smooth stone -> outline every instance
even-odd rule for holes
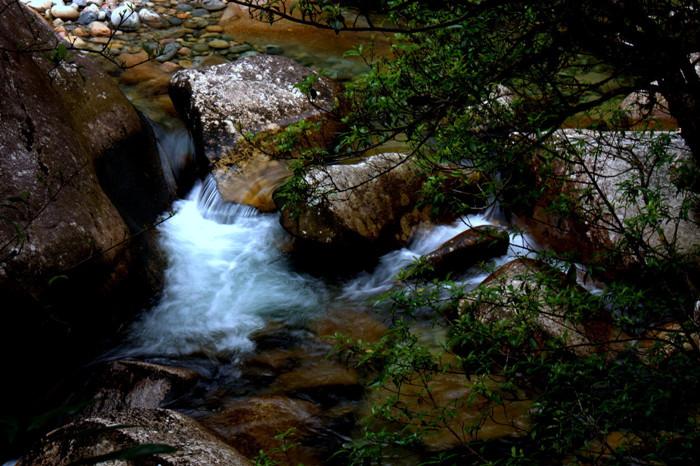
[[[219,50],[228,49],[229,47],[229,42],[218,39],[217,39],[210,41],[208,44],[211,48]]]
[[[192,50],[195,52],[207,52],[209,49],[209,45],[205,43],[197,43],[192,46]]]
[[[183,3],[179,3],[181,4],[177,4],[176,9],[178,11],[185,12],[189,12],[193,10],[194,9],[191,5]]]
[[[192,54],[192,50],[188,47],[181,47],[177,52],[178,55],[181,56],[186,57],[191,55]]]
[[[178,52],[180,48],[179,44],[175,42],[167,43],[160,54],[156,58],[157,61],[162,63],[170,60],[175,57]]]
[[[205,9],[197,8],[198,9],[194,9],[191,13],[193,17],[202,17],[207,16],[209,15],[209,11]]]
[[[99,9],[94,5],[90,5],[81,11],[78,19],[78,23],[86,26],[95,21],[99,20]]]
[[[56,28],[60,28],[64,25],[64,21],[62,19],[58,18],[56,18],[52,23],[52,25]],[[78,35],[77,33],[76,35]]]
[[[75,20],[79,18],[80,14],[77,8],[67,5],[63,4],[59,4],[51,8],[51,15],[55,18],[59,18],[63,20]]]
[[[241,54],[252,50],[252,47],[248,44],[240,44],[238,45],[233,45],[229,48],[229,52],[233,54]]]
[[[188,20],[183,24],[186,28],[199,29],[205,28],[208,24],[208,23],[205,19],[201,18],[193,18]]]
[[[180,67],[185,68],[190,68],[194,65],[193,64],[191,60],[180,60],[177,62]]]
[[[218,25],[210,25],[205,28],[207,32],[215,33],[219,33],[223,32],[223,27]]]
[[[133,3],[129,2],[126,2],[115,9],[112,13],[110,18],[113,26],[118,29],[128,31],[139,29],[140,23],[139,16]]]
[[[169,16],[167,19],[170,24],[174,26],[178,26],[182,25],[183,21],[182,19],[173,16]]]
[[[109,37],[112,35],[112,31],[104,22],[94,21],[88,25],[89,32],[91,36],[101,38],[105,37]]]
[[[150,26],[154,25],[161,26],[161,16],[153,11],[147,8],[142,8],[138,13],[139,19],[144,23]]]
[[[227,4],[227,2],[220,0],[203,0],[202,3],[202,7],[207,10],[210,11],[216,11],[221,10],[226,8]]]
[[[31,8],[41,13],[45,12],[47,10],[51,9],[52,5],[52,1],[50,0],[31,0],[27,5]]]
[[[76,8],[82,8],[86,6],[87,4],[87,0],[73,0],[72,3]]]

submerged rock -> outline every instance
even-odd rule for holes
[[[417,207],[424,178],[420,171],[405,154],[389,153],[372,156],[360,163],[331,165],[310,170],[304,178],[309,187],[309,194],[305,201],[284,206],[280,221],[287,231],[307,245],[329,251],[345,251],[351,254],[357,254],[357,248],[366,248],[365,253],[370,254],[372,249],[385,249],[406,243],[416,226],[422,221],[427,220],[427,213]],[[282,202],[278,194],[276,200]]]
[[[262,449],[274,458],[287,464],[318,464],[318,461],[310,461],[309,452],[301,445],[292,449],[288,453],[292,458],[287,457],[280,449],[284,441],[275,437],[294,428],[293,437],[287,439],[287,442],[295,442],[317,434],[321,426],[319,418],[321,411],[318,406],[310,402],[282,396],[264,396],[239,400],[228,404],[222,410],[203,419],[202,423],[223,438],[226,442],[250,457],[256,457]]]
[[[234,466],[250,465],[249,461],[234,449],[218,439],[193,420],[172,410],[158,409],[131,409],[85,417],[53,431],[19,460],[16,466],[66,466],[72,464],[89,464],[119,460],[118,452],[122,452],[147,445],[154,447],[165,448],[167,452],[138,455],[131,460],[139,464],[159,464],[163,466],[207,466],[211,465]]]
[[[130,2],[126,2],[112,11],[110,18],[113,27],[116,29],[127,31],[137,30],[140,26],[140,22],[139,15],[134,4]]]

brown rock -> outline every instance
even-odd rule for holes
[[[289,205],[282,210],[281,221],[284,228],[292,235],[310,245],[329,251],[352,251],[369,246],[365,254],[370,254],[371,249],[384,250],[407,242],[416,226],[428,216],[420,213],[417,206],[423,181],[422,172],[402,154],[391,153],[373,156],[359,163],[343,165],[332,165],[310,170],[305,178],[310,188],[310,194],[302,205]]]
[[[286,441],[296,442],[312,435],[319,429],[319,421],[320,409],[311,402],[280,396],[270,396],[244,399],[232,403],[223,408],[221,412],[201,420],[204,425],[222,437],[226,442],[250,457],[255,457],[262,450],[285,464],[318,464],[311,453],[301,446],[288,450],[289,457],[279,450],[284,442],[274,437],[294,428],[294,435]]]
[[[420,270],[416,269],[419,276],[424,277],[443,277],[450,273],[457,272],[463,272],[468,268],[479,263],[506,254],[510,242],[508,232],[496,227],[484,225],[472,228],[454,237],[433,251],[422,257]]]

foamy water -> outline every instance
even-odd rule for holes
[[[195,187],[189,197],[174,204],[175,215],[160,226],[161,244],[169,260],[165,276],[164,294],[159,304],[134,324],[126,348],[122,348],[119,355],[163,356],[206,355],[212,357],[235,355],[254,349],[249,336],[272,319],[289,322],[327,308],[331,299],[360,302],[396,286],[395,276],[417,258],[434,250],[447,240],[470,228],[494,223],[482,215],[473,215],[451,225],[444,225],[418,231],[409,246],[383,255],[374,271],[361,274],[343,285],[340,292],[332,294],[324,282],[293,271],[279,247],[287,238],[275,214],[261,214],[252,208],[225,202],[220,197],[213,178],[209,178]],[[493,265],[497,267],[519,256],[530,255],[533,246],[528,237],[511,233],[511,243],[507,255],[494,259]],[[476,286],[488,275],[480,270],[473,270],[462,278],[461,285]]]
[[[169,259],[164,294],[159,304],[134,325],[127,353],[134,354],[175,356],[199,353],[217,355],[245,351],[253,347],[249,335],[264,326],[266,318],[279,315],[295,316],[320,308],[326,299],[326,288],[321,282],[291,271],[278,247],[284,236],[276,215],[260,215],[253,209],[223,202],[218,198],[211,178],[202,185],[196,186],[188,198],[175,204],[176,214],[161,226],[161,243]]]

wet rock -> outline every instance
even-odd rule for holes
[[[474,291],[460,303],[461,312],[472,312],[475,317],[484,322],[493,322],[499,320],[514,320],[527,323],[540,343],[553,338],[559,340],[576,354],[583,355],[608,350],[607,342],[618,340],[621,334],[612,327],[610,317],[602,310],[590,309],[587,316],[572,316],[565,304],[557,304],[548,298],[567,289],[569,296],[578,296],[581,302],[589,295],[587,291],[561,272],[537,260],[521,258],[506,264],[495,271]],[[490,293],[499,298],[484,299]]]
[[[173,59],[178,53],[181,47],[177,42],[171,42],[164,46],[162,51],[156,58],[157,61],[162,63]]]
[[[18,462],[18,466],[65,466],[79,462],[92,463],[102,462],[98,457],[141,445],[150,444],[172,447],[175,451],[142,456],[135,460],[140,464],[159,464],[163,466],[201,466],[218,465],[227,466],[250,465],[249,461],[234,449],[222,442],[190,418],[171,410],[132,409],[86,417],[66,425],[50,433]]]
[[[215,49],[220,50],[229,48],[229,42],[219,39],[214,39],[208,43],[208,47]]]
[[[172,366],[167,366],[139,361],[123,360],[110,363],[94,376],[90,377],[92,388],[88,389],[91,402],[87,409],[87,415],[99,415],[100,413],[122,411],[134,408],[154,409],[162,407],[168,402],[185,393],[195,385],[200,375],[196,372],[188,369]]]
[[[375,388],[370,394],[367,406],[375,406],[385,402],[391,397],[399,398],[390,411],[398,421],[409,429],[414,427],[423,432],[421,439],[426,449],[430,451],[443,451],[462,447],[466,443],[477,440],[484,441],[526,435],[530,424],[529,416],[532,403],[523,396],[524,401],[507,402],[501,406],[495,406],[486,399],[473,392],[473,384],[467,376],[456,369],[448,372],[432,374],[428,380],[417,374],[403,383],[400,391],[392,384]],[[484,382],[496,389],[494,382]],[[444,409],[449,415],[440,414]]]
[[[533,236],[538,243],[579,262],[602,266],[611,274],[633,270],[638,259],[631,254],[622,256],[613,254],[625,241],[624,226],[643,213],[644,200],[640,190],[635,194],[625,187],[631,183],[637,185],[636,175],[640,169],[645,172],[647,188],[658,192],[658,203],[672,217],[678,217],[679,222],[669,221],[647,224],[639,236],[652,247],[666,249],[666,242],[672,241],[682,254],[700,245],[700,230],[696,228],[697,212],[691,208],[686,218],[683,210],[694,202],[695,194],[674,185],[674,170],[682,169],[692,157],[680,134],[675,132],[598,132],[583,130],[563,130],[556,134],[552,143],[552,149],[569,156],[553,161],[550,166],[541,167],[535,157],[531,163],[532,179],[528,182],[542,194],[530,205],[518,212],[518,220]],[[650,152],[663,147],[669,155],[670,164],[660,163]],[[568,206],[567,210],[551,208],[562,204]],[[668,144],[653,143],[664,139],[668,138]]]
[[[342,363],[325,359],[321,356],[318,360],[306,358],[301,365],[278,376],[270,388],[273,393],[282,394],[289,394],[307,399],[311,399],[326,407],[332,406],[345,399],[359,400],[364,390],[359,382],[358,375],[354,369],[346,367]]]
[[[1,200],[0,244],[6,245],[0,252],[0,292],[4,297],[5,318],[0,335],[1,350],[6,352],[31,336],[35,345],[37,361],[28,355],[8,362],[8,368],[18,377],[7,399],[20,399],[46,387],[40,379],[61,377],[68,361],[78,361],[90,354],[97,340],[144,305],[144,296],[153,294],[159,273],[139,259],[155,255],[146,251],[144,236],[125,243],[131,234],[130,226],[141,228],[156,217],[170,202],[170,195],[157,189],[165,187],[154,142],[147,127],[113,80],[95,64],[77,53],[58,66],[41,54],[7,52],[3,56],[6,64],[0,68],[0,91],[2,128],[0,146]],[[52,50],[59,45],[58,39],[44,22],[15,2],[1,3],[4,12],[0,27],[0,50],[15,50],[19,44],[33,43]],[[142,200],[135,203],[119,194],[118,186],[141,190]],[[7,199],[16,199],[11,209],[4,204]],[[16,28],[16,24],[28,22],[28,27]],[[138,166],[132,173],[126,168],[133,164]],[[18,235],[13,225],[18,225],[22,234]],[[151,199],[152,204],[141,202],[145,198]]]
[[[269,55],[279,55],[283,54],[283,50],[280,46],[272,44],[269,44],[265,46],[265,53]]]
[[[279,396],[268,396],[244,399],[231,403],[223,408],[220,412],[205,418],[201,422],[231,445],[247,456],[255,458],[262,449],[273,456],[273,458],[286,464],[317,464],[319,461],[310,461],[309,453],[302,446],[292,449],[288,452],[292,457],[288,457],[279,450],[283,441],[274,437],[294,428],[294,437],[287,440],[296,442],[317,434],[321,427],[318,418],[320,411],[319,407],[307,401]]]
[[[116,29],[127,31],[132,31],[137,30],[140,26],[140,21],[138,13],[134,4],[130,2],[126,2],[112,11],[110,18],[111,24]]]
[[[163,24],[165,23],[159,14],[147,8],[143,8],[138,12],[138,16],[141,22],[151,27],[156,28],[164,27],[167,23]]]
[[[257,56],[238,60],[233,63],[197,70],[189,70],[176,73],[171,80],[170,93],[178,111],[192,127],[197,151],[216,163],[217,179],[220,191],[226,200],[237,202],[256,197],[260,199],[258,206],[265,210],[271,210],[275,208],[271,195],[273,189],[266,189],[264,197],[238,190],[230,183],[253,186],[259,175],[259,169],[270,164],[275,158],[274,143],[268,142],[267,150],[261,150],[243,138],[243,134],[248,132],[257,133],[262,138],[275,134],[290,124],[309,118],[320,123],[320,130],[308,135],[307,142],[321,144],[335,132],[335,124],[321,108],[333,108],[335,91],[332,82],[320,78],[315,87],[316,93],[313,103],[294,86],[314,72],[285,57]],[[217,46],[218,42],[214,40],[206,47]],[[201,46],[197,44],[192,48],[196,52]],[[225,48],[223,39],[219,44]],[[223,185],[228,183],[230,190]]]
[[[496,227],[484,225],[468,229],[443,244],[435,250],[423,256],[419,262],[420,265],[412,276],[418,276],[426,278],[433,277],[444,277],[449,274],[463,272],[470,267],[482,262],[506,254],[509,244],[509,236],[507,231]]]
[[[427,219],[427,215],[417,208],[423,179],[421,172],[404,154],[388,153],[373,156],[359,163],[343,165],[332,165],[310,170],[304,178],[309,187],[309,194],[304,202],[282,208],[281,222],[285,230],[309,246],[329,251],[345,251],[355,255],[360,251],[365,255],[372,255],[372,248],[380,251],[406,243],[417,225]]]

